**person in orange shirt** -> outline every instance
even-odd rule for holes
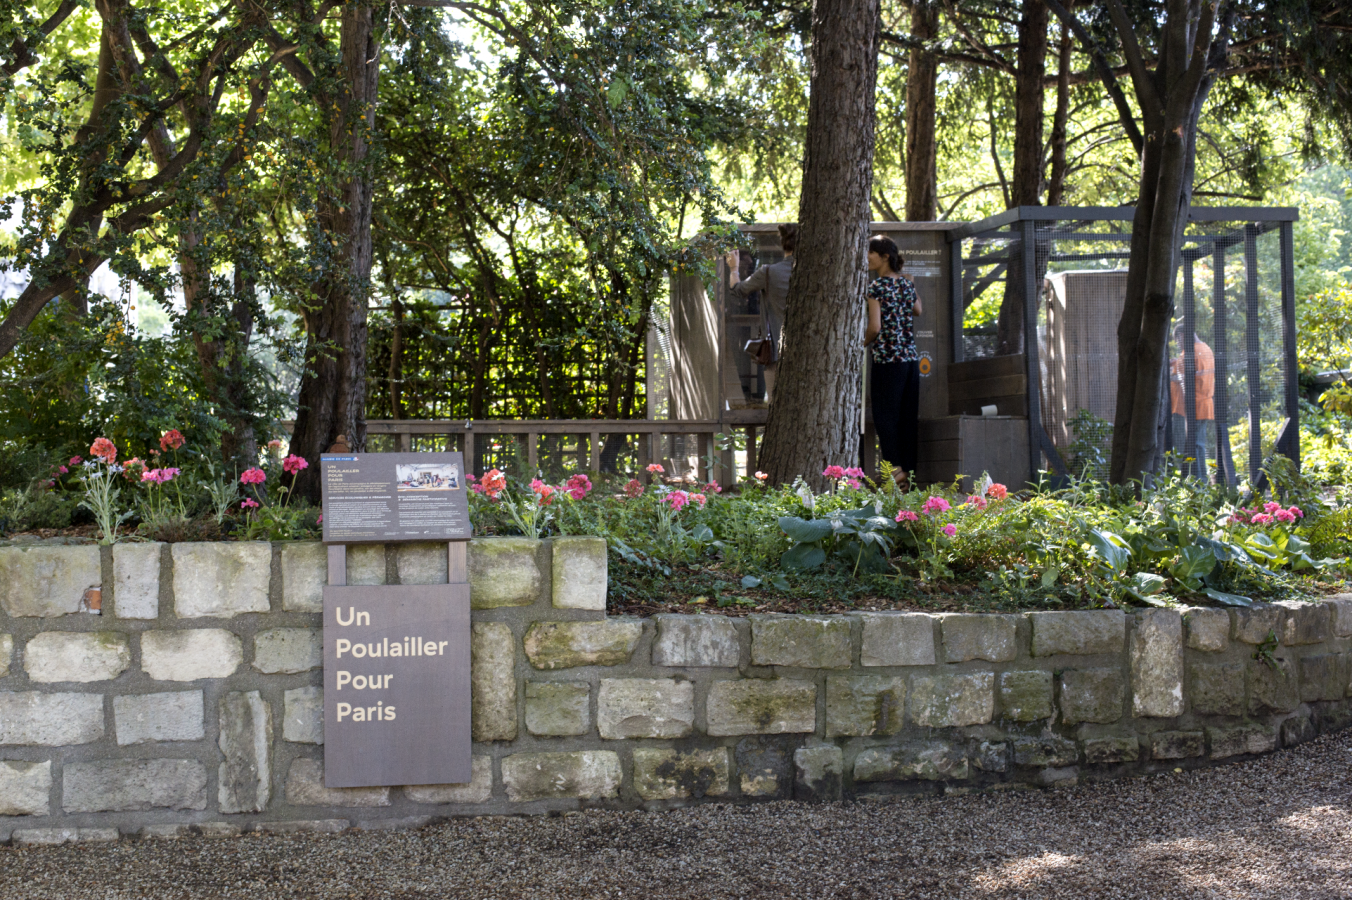
[[[1194,333],[1195,391],[1195,422],[1194,451],[1199,470],[1210,479],[1207,460],[1215,440],[1214,419],[1215,360],[1213,350]],[[1179,354],[1170,362],[1170,396],[1175,448],[1182,450],[1185,445],[1183,439],[1187,432],[1187,411],[1184,373],[1185,367],[1185,353],[1182,347],[1184,327],[1180,324],[1175,326],[1173,333],[1174,343],[1179,346]]]

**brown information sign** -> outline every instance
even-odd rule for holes
[[[324,454],[320,457],[323,512],[323,541],[329,543],[468,540],[473,534],[468,512],[466,480],[461,453],[356,453]]]
[[[324,587],[324,781],[327,788],[464,783],[471,781],[470,680],[470,606],[468,584]]]

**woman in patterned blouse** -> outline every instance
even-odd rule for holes
[[[873,355],[871,386],[873,418],[881,456],[897,469],[896,480],[907,486],[916,467],[918,447],[919,357],[914,338],[914,318],[922,314],[922,305],[912,281],[900,273],[903,262],[895,241],[880,235],[869,242],[868,268],[880,276],[870,282],[866,293],[868,312],[865,346],[871,346]]]

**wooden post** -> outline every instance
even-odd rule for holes
[[[447,544],[448,556],[448,583],[468,583],[467,562],[467,541],[452,541]]]
[[[346,560],[346,545],[338,544],[332,544],[327,546],[328,566],[328,585],[343,586],[347,584]]]
[[[701,482],[707,482],[710,478],[706,460],[713,445],[713,436],[708,433],[702,433],[698,435],[697,448],[697,458],[695,470],[697,480]]]
[[[756,463],[757,449],[757,430],[756,426],[746,426],[746,469],[745,476],[747,479],[754,480],[754,474],[757,467]]]
[[[475,458],[475,438],[471,423],[467,420],[465,430],[463,434],[463,450],[465,467],[468,473],[477,473],[477,461]]]
[[[599,473],[600,469],[601,447],[601,432],[592,430],[589,434],[589,462],[588,471],[594,473]]]
[[[535,478],[538,472],[538,434],[535,432],[527,432],[525,436],[527,443],[527,462],[529,470],[529,477]]]
[[[1274,448],[1292,460],[1298,471],[1300,466],[1299,405],[1298,365],[1295,302],[1293,225],[1290,221],[1281,223],[1279,232],[1282,326],[1282,356],[1285,381],[1283,395],[1284,406],[1288,422],[1283,434],[1288,440]]]

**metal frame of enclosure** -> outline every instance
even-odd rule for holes
[[[1134,207],[1020,207],[949,231],[951,265],[963,275],[950,283],[954,368],[984,360],[1018,355],[1025,395],[1031,476],[1041,469],[1067,475],[1073,417],[1082,408],[1111,423],[1115,405],[1117,364],[1116,329],[1124,296]],[[1295,208],[1193,207],[1181,240],[1174,322],[1210,346],[1215,358],[1214,426],[1205,446],[1197,445],[1197,360],[1191,340],[1180,351],[1170,338],[1169,359],[1180,360],[1185,412],[1177,429],[1165,384],[1160,444],[1193,472],[1199,449],[1214,462],[1216,480],[1235,486],[1241,474],[1257,484],[1265,458],[1279,452],[1299,463],[1299,402],[1296,351],[1293,226],[1299,215]],[[974,306],[989,312],[997,301],[1007,309],[1018,303],[1023,312],[1017,348],[1011,333],[972,323]]]

